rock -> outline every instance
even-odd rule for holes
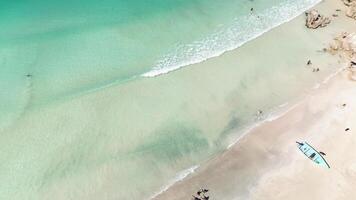
[[[306,26],[309,28],[315,29],[320,27],[324,27],[331,22],[330,19],[321,15],[320,15],[318,11],[314,9],[315,10],[313,10],[306,12],[307,19],[306,20]]]
[[[329,52],[334,55],[339,53],[340,58],[347,59],[345,60],[349,63],[347,69],[349,73],[349,79],[353,81],[356,81],[356,33],[352,33],[342,32],[339,36],[335,37],[333,42],[331,43],[329,49],[328,47],[328,52]]]
[[[346,32],[342,32],[339,36],[335,37],[333,42],[330,45],[330,46],[329,50],[336,51],[341,51],[350,55],[349,57],[352,58],[355,53],[356,55],[356,34],[350,34]]]
[[[346,16],[350,17],[351,18],[356,20],[356,1],[353,1],[348,7],[346,11]]]
[[[351,4],[356,2],[356,0],[342,0],[343,2],[346,6],[350,6]]]

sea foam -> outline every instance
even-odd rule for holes
[[[175,178],[171,179],[168,184],[164,186],[157,192],[148,199],[152,199],[156,197],[162,193],[166,191],[172,186],[176,183],[183,180],[184,179],[191,174],[195,172],[195,170],[200,166],[196,165],[184,170],[177,174]]]
[[[320,2],[322,0],[290,0],[278,5],[274,6],[259,13],[253,13],[247,16],[236,18],[232,24],[215,32],[206,38],[190,44],[184,44],[178,45],[175,49],[158,60],[156,66],[149,71],[141,75],[144,77],[153,77],[171,72],[172,71],[176,70],[188,65],[198,63],[206,60],[210,58],[219,56],[225,52],[235,49],[239,47],[247,42],[256,38],[274,28],[282,24],[291,20],[299,15],[306,10]]]

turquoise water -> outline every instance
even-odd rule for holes
[[[236,47],[273,26],[287,19],[316,2],[315,0],[301,0],[297,1],[283,0],[256,1],[242,0],[218,1],[188,0],[116,1],[112,0],[96,1],[27,1],[1,1],[0,8],[0,75],[2,97],[1,108],[5,110],[0,116],[3,126],[9,123],[26,107],[45,104],[54,100],[88,91],[114,82],[121,83],[134,79],[143,75],[151,76],[170,71],[190,63],[195,63],[220,54],[225,51]],[[250,10],[252,6],[255,10],[251,16]],[[32,78],[25,78],[26,74],[31,74]]]
[[[224,141],[231,131],[244,125],[252,119],[257,109],[266,109],[288,100],[300,85],[298,77],[313,78],[299,67],[304,64],[304,58],[297,60],[292,56],[279,60],[279,54],[272,54],[284,48],[295,48],[294,53],[301,57],[313,54],[314,50],[308,52],[298,45],[300,41],[285,42],[273,47],[269,42],[269,50],[248,48],[238,53],[237,61],[233,55],[223,59],[216,58],[206,65],[190,66],[171,74],[162,75],[190,64],[200,62],[235,48],[275,26],[293,17],[318,1],[311,0],[245,0],[214,1],[208,0],[92,1],[23,1],[0,1],[0,87],[0,186],[0,199],[142,199],[154,194],[181,170],[196,164],[226,147]],[[266,59],[262,62],[254,59],[257,55]],[[102,89],[115,84],[119,87]],[[254,13],[249,11],[254,6]]]

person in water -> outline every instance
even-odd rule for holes
[[[262,110],[258,110],[256,114],[256,120],[259,120],[263,118],[263,111]]]

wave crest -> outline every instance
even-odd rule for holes
[[[149,71],[141,75],[144,77],[153,77],[171,72],[185,66],[201,62],[213,57],[217,57],[226,52],[237,48],[249,41],[256,38],[266,32],[284,23],[293,19],[306,10],[312,7],[322,0],[305,0],[299,1],[293,0],[289,0],[278,5],[272,7],[259,13],[255,13],[250,15],[237,18],[234,21],[230,26],[217,31],[205,39],[189,44],[183,44],[178,46],[171,52],[167,54],[157,61],[156,66]]]

